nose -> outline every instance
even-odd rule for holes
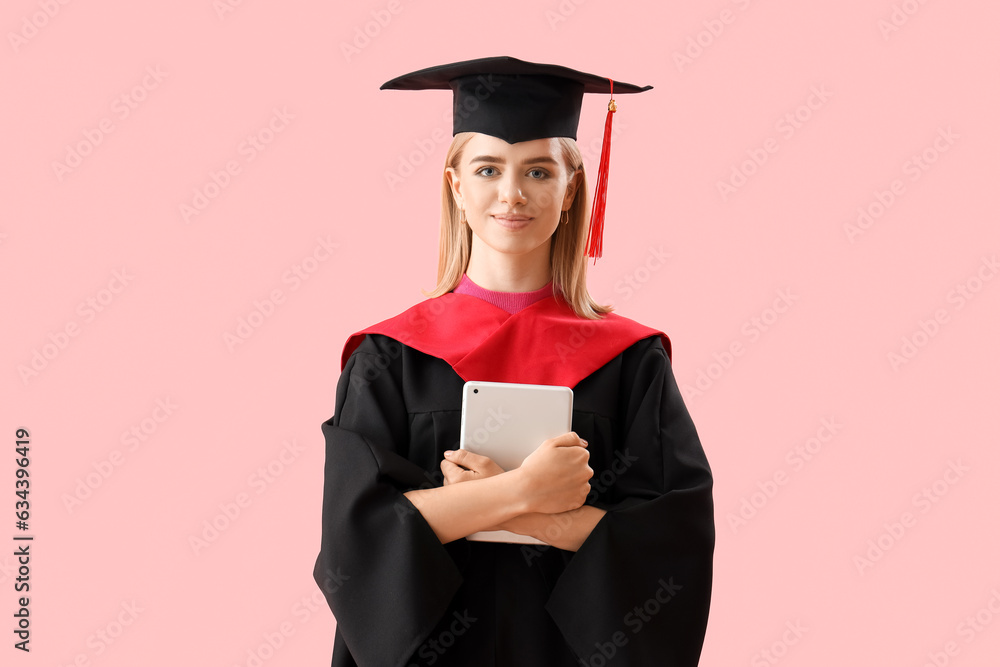
[[[515,204],[522,204],[526,203],[526,198],[521,189],[521,185],[519,179],[512,171],[505,175],[500,180],[498,184],[498,199],[512,208]]]

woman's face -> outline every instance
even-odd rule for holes
[[[561,213],[570,207],[575,189],[575,178],[572,188],[557,138],[547,138],[510,144],[497,137],[476,133],[464,147],[458,170],[446,169],[457,204],[463,209],[471,229],[480,242],[495,252],[507,254],[524,254],[538,251],[548,258],[548,247],[552,235],[559,225]]]

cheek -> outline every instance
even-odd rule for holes
[[[537,206],[544,209],[561,208],[565,187],[560,187],[559,183],[551,183],[547,184],[540,184],[532,189],[532,196]]]
[[[493,194],[490,189],[482,184],[476,184],[466,189],[465,197],[466,205],[474,210],[481,210],[491,205],[493,200]]]

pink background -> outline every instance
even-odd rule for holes
[[[994,665],[1000,650],[1000,570],[997,398],[1000,285],[997,199],[999,6],[991,2],[725,0],[697,3],[619,2],[238,2],[221,14],[212,0],[161,3],[7,0],[3,8],[0,257],[4,322],[0,380],[3,542],[0,572],[4,664],[102,665],[328,665],[335,623],[310,574],[319,545],[323,447],[320,424],[332,414],[345,337],[422,299],[435,279],[441,169],[451,129],[449,93],[378,91],[380,83],[416,68],[497,54],[571,66],[655,89],[618,98],[604,256],[589,275],[594,297],[672,336],[677,382],[703,390],[686,398],[716,476],[717,572],[703,665]],[[13,447],[18,426],[31,431],[32,652],[13,650]],[[606,100],[587,96],[579,134],[589,169],[595,172]],[[235,347],[226,340],[248,316],[260,325]],[[735,171],[750,174],[724,197],[719,188]],[[195,191],[212,196],[186,221],[181,206],[195,206]],[[851,235],[860,206],[878,215]],[[73,150],[84,153],[68,171],[55,168]],[[385,179],[412,167],[394,188]]]

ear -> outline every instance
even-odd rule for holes
[[[581,170],[575,170],[567,185],[566,194],[563,203],[562,210],[568,210],[571,206],[574,200],[581,178]]]
[[[461,192],[461,182],[459,178],[458,173],[455,169],[449,166],[445,170],[445,174],[452,191],[453,197],[460,208],[464,207],[463,198]]]

